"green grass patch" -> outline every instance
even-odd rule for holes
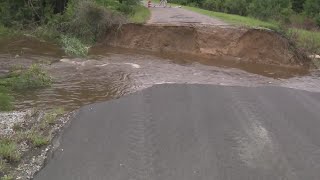
[[[50,125],[54,125],[55,124],[58,117],[59,116],[64,114],[65,112],[63,108],[58,108],[54,109],[46,113],[45,114],[41,123],[40,122],[40,126],[39,128],[43,130],[48,128]]]
[[[1,79],[0,80],[0,86],[4,86],[11,89],[16,90],[33,89],[46,87],[51,85],[52,81],[51,77],[42,69],[40,65],[36,64],[32,64],[29,68],[25,69],[21,67],[16,67],[18,68],[13,69],[9,77]]]
[[[83,57],[87,56],[88,52],[88,47],[83,44],[80,40],[74,37],[66,36],[62,36],[61,39],[62,46],[66,54],[71,55],[69,56]]]
[[[297,32],[298,37],[297,35],[298,44],[299,46],[314,53],[320,53],[320,32],[311,31],[299,29],[293,29],[293,31]]]
[[[278,25],[275,23],[262,21],[254,18],[237,15],[224,13],[211,11],[198,8],[194,7],[183,6],[183,8],[196,12],[200,14],[206,15],[211,17],[215,17],[220,19],[228,23],[239,25],[242,25],[250,27],[261,27],[265,28],[274,29],[278,28]]]
[[[8,139],[4,139],[0,141],[0,154],[1,158],[2,158],[10,162],[15,162],[19,161],[21,157],[17,149],[17,144],[13,141]]]
[[[3,87],[5,86],[0,86],[0,111],[9,111],[13,109],[12,100],[13,102],[13,97],[9,95],[7,88]]]
[[[0,24],[0,37],[8,37],[20,34],[18,32],[20,31],[9,28],[5,27],[4,26]]]
[[[133,12],[129,18],[131,22],[136,23],[142,24],[147,22],[149,19],[151,14],[149,9],[146,7],[142,5],[139,5],[134,7],[134,14]]]
[[[14,177],[10,175],[6,175],[2,177],[1,178],[0,180],[14,180]]]
[[[41,147],[45,145],[49,144],[50,138],[40,134],[39,132],[35,131],[34,131],[28,134],[28,141],[35,147]]]

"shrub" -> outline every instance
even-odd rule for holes
[[[100,38],[106,33],[107,29],[115,25],[121,24],[125,22],[125,18],[118,13],[113,12],[109,10],[104,7],[97,4],[93,1],[87,0],[83,0],[73,6],[75,6],[74,14],[72,16],[71,21],[66,23],[66,30],[68,34],[82,40],[85,43],[91,43],[95,42]]]
[[[87,47],[78,39],[74,37],[66,36],[61,36],[61,40],[62,46],[66,54],[70,55],[71,56],[83,57],[87,55],[88,51],[88,47]]]

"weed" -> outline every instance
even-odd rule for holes
[[[0,156],[4,159],[5,159],[10,162],[15,162],[19,161],[21,157],[17,149],[17,144],[13,141],[8,139],[4,139],[0,141]]]

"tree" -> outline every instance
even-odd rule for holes
[[[306,0],[292,0],[292,10],[296,12],[296,13],[300,13],[303,12],[304,8],[304,2],[305,4]]]
[[[307,16],[312,17],[314,17],[319,16],[320,10],[320,0],[306,0],[305,4],[304,5],[304,12],[305,12]]]
[[[249,14],[254,17],[262,19],[271,19],[269,18],[281,19],[284,15],[287,19],[290,14],[291,8],[292,8],[291,1],[292,0],[254,0],[250,3],[249,8]]]

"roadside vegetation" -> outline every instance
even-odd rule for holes
[[[13,98],[10,94],[15,91],[30,90],[32,90],[40,88],[44,88],[50,86],[52,82],[52,80],[45,70],[43,70],[41,66],[37,64],[34,64],[29,67],[25,68],[26,67],[13,67],[10,73],[5,77],[0,78],[0,111],[9,111],[13,109],[13,103],[12,105]]]
[[[274,30],[286,36],[296,44],[300,49],[309,54],[320,54],[320,0],[173,0],[169,2],[177,4],[184,5],[184,8],[209,16],[216,17],[230,23],[240,25],[252,27],[260,27]]]
[[[32,151],[33,152],[39,150],[49,144],[53,137],[54,129],[55,125],[59,123],[58,120],[64,113],[64,110],[61,108],[54,108],[56,109],[49,110],[43,113],[42,111],[34,110],[30,111],[26,116],[24,122],[15,124],[12,128],[14,132],[0,139],[0,179],[2,180],[10,178],[13,179],[15,169],[24,158],[28,158],[28,152]],[[24,149],[23,151],[20,149]]]
[[[36,1],[28,0],[24,1],[18,0],[4,0],[0,2],[0,37],[10,35],[14,32],[20,32],[44,39],[58,42],[63,48],[68,55],[82,57],[88,54],[88,48],[104,36],[107,30],[115,26],[120,26],[130,20],[136,23],[143,23],[148,19],[150,14],[149,10],[141,5],[139,0],[53,0],[40,0]]]

